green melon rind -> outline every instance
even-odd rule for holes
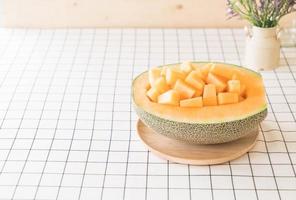
[[[174,139],[180,140],[191,143],[200,144],[214,144],[227,142],[232,141],[238,139],[247,135],[258,128],[259,123],[264,120],[267,115],[267,108],[253,115],[246,118],[227,122],[206,124],[202,123],[190,123],[174,121],[162,118],[145,111],[134,104],[135,110],[141,120],[149,127],[156,132],[164,135]]]

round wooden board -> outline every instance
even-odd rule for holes
[[[258,130],[251,133],[247,136],[243,138],[239,139],[235,141],[221,144],[207,145],[199,145],[184,143],[177,140],[172,139],[162,135],[155,132],[151,129],[146,126],[141,120],[138,120],[137,125],[137,131],[140,138],[150,151],[161,157],[165,159],[173,162],[185,164],[200,165],[207,165],[220,164],[229,161],[233,160],[241,156],[247,152],[255,145],[258,134]]]

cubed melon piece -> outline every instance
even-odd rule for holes
[[[230,80],[227,82],[228,92],[238,93],[239,95],[240,91],[240,81],[238,80]]]
[[[180,102],[180,106],[183,107],[201,107],[203,106],[203,102],[202,97],[196,97],[194,98],[182,100]]]
[[[240,80],[241,81],[243,79],[244,75],[242,72],[237,69],[233,69],[233,74],[231,78],[231,80]]]
[[[206,83],[207,82],[209,84],[214,84],[216,86],[217,92],[222,92],[226,89],[227,85],[224,79],[218,76],[211,73],[209,73],[207,77]]]
[[[238,76],[235,72],[235,74],[233,74],[231,80],[239,80]]]
[[[178,106],[180,101],[180,94],[176,91],[172,89],[173,90],[170,90],[158,96],[158,103],[160,104],[164,104],[169,105]]]
[[[182,70],[180,68],[180,64],[175,64],[177,65],[170,65],[167,67],[177,71],[182,72]]]
[[[246,85],[242,84],[241,83],[240,90],[240,94],[239,92],[240,96],[245,97],[246,97]]]
[[[186,76],[183,72],[175,69],[169,68],[167,68],[166,73],[166,81],[169,85],[173,86],[176,82],[179,79],[184,80]]]
[[[231,79],[232,77],[234,72],[232,71],[234,70],[229,67],[223,65],[217,64],[213,64],[211,67],[210,72],[216,75],[224,77],[228,79]]]
[[[161,76],[161,68],[155,68],[157,67],[149,69],[148,73],[148,77],[150,85],[153,86],[155,81],[157,81],[155,80]]]
[[[239,96],[239,102],[243,101],[244,99],[245,101],[245,98],[241,96]]]
[[[197,97],[202,96],[203,92],[203,90],[196,89],[195,92],[194,96],[192,97]]]
[[[200,67],[204,65],[205,64],[191,62],[191,65],[193,69],[194,70],[198,68],[202,68]]]
[[[146,83],[145,85],[145,89],[148,90],[152,87],[151,86],[150,83]]]
[[[239,101],[239,95],[237,93],[225,92],[223,93],[218,93],[218,104],[220,105],[229,104],[238,103]]]
[[[150,88],[146,93],[146,94],[150,99],[151,101],[156,102],[157,102],[158,98],[158,97],[160,94],[158,90],[154,87]]]
[[[201,67],[200,68],[201,72],[203,73],[204,77],[207,77],[210,70],[213,64],[214,65],[213,63],[212,63],[208,63],[206,64]]]
[[[190,85],[196,89],[201,90],[203,90],[203,88],[205,84],[203,80],[202,80],[198,74],[198,72],[194,70],[195,71],[190,72],[188,76],[186,77],[185,82]]]
[[[190,61],[186,61],[182,63],[181,62],[180,68],[183,72],[187,74],[191,72],[192,70],[193,69]]]
[[[160,92],[158,93],[163,93],[168,90],[170,89],[168,84],[166,82],[165,78],[161,76],[162,77],[160,77],[154,82],[154,86],[152,87],[154,87]]]
[[[196,76],[203,80],[204,81],[206,81],[207,75],[208,74],[204,74],[204,72],[200,69],[202,68],[197,68],[193,71],[195,71]]]
[[[206,106],[213,106],[217,105],[216,87],[214,84],[208,84],[206,85],[205,85],[203,93],[203,105]]]
[[[179,92],[181,100],[182,99],[187,99],[193,97],[193,96],[195,93],[195,89],[190,86],[183,81],[179,79],[180,80],[177,80],[175,85],[174,88],[175,90]]]
[[[164,77],[166,76],[166,71],[168,67],[167,66],[163,66],[161,69],[161,76],[165,76]]]

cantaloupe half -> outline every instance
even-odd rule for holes
[[[142,121],[154,131],[172,138],[198,144],[210,144],[221,143],[231,141],[245,136],[258,128],[258,124],[267,116],[267,105],[265,97],[265,91],[262,79],[258,73],[242,67],[229,64],[219,63],[212,63],[227,71],[228,76],[233,73],[239,73],[240,87],[240,93],[244,95],[244,100],[239,96],[239,102],[230,104],[227,102],[237,101],[236,97],[233,98],[228,89],[227,83],[222,95],[218,93],[217,98],[217,106],[188,107],[183,105],[189,105],[194,103],[194,96],[190,99],[178,100],[178,92],[166,94],[168,91],[158,96],[158,101],[165,102],[165,104],[153,102],[146,94],[147,90],[147,86],[149,83],[148,72],[145,72],[136,77],[132,85],[132,97],[135,110]],[[173,64],[165,66],[169,69],[178,67],[181,64]],[[208,63],[195,62],[193,66],[204,66]],[[212,67],[209,72],[216,75],[218,68],[211,71]],[[178,81],[173,79],[170,81],[175,84]],[[183,83],[185,77],[181,75]],[[205,99],[204,94],[199,97]],[[166,104],[168,101],[170,105]],[[176,106],[178,101],[179,105]]]

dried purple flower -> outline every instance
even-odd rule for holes
[[[276,26],[281,18],[282,17],[289,13],[296,11],[296,0],[227,0],[227,5],[229,9],[227,9],[227,13],[230,18],[237,16],[247,20],[254,25],[260,27],[272,27]]]

